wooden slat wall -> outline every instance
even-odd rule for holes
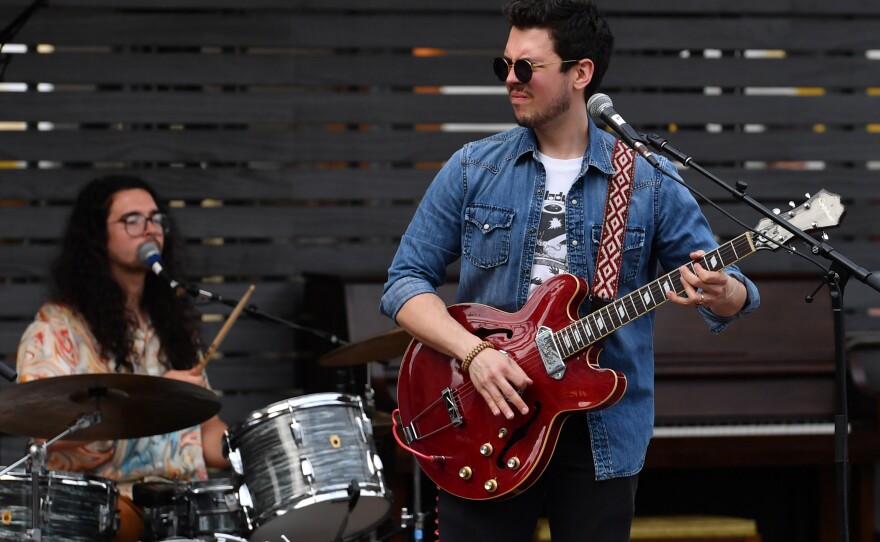
[[[507,32],[497,1],[328,0],[56,0],[36,13],[12,42],[27,44],[27,54],[12,54],[3,79],[26,90],[0,94],[0,356],[12,363],[18,338],[41,302],[47,270],[73,196],[96,175],[123,172],[144,176],[175,203],[174,215],[187,241],[191,278],[232,299],[252,283],[258,285],[252,301],[265,311],[296,321],[310,321],[302,312],[304,274],[315,273],[381,279],[419,198],[442,162],[464,142],[485,136],[512,119],[488,60],[502,51]],[[871,269],[880,269],[877,184],[880,166],[880,6],[874,1],[687,0],[665,3],[642,0],[601,0],[617,37],[616,54],[602,90],[614,99],[616,108],[640,130],[659,132],[727,181],[747,180],[752,195],[776,207],[823,187],[843,195],[849,214],[830,242],[843,254]],[[243,319],[236,325],[210,371],[214,386],[224,391],[224,415],[230,422],[270,402],[304,391],[304,372],[315,365],[301,334]],[[877,331],[878,296],[852,282],[848,294],[849,329],[856,334]],[[761,254],[743,264],[753,276],[817,274],[814,267],[785,254]],[[684,171],[686,180],[753,225],[758,217],[692,172]],[[30,2],[0,0],[0,26],[11,20]],[[707,210],[720,237],[741,234],[742,228]],[[439,92],[460,87],[488,87],[497,93]],[[220,323],[204,322],[206,342],[216,333]],[[774,58],[752,58],[752,50],[775,51]],[[226,314],[226,309],[207,305],[205,314]]]

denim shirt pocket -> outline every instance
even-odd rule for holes
[[[504,264],[508,261],[510,249],[511,227],[516,210],[491,205],[474,203],[465,208],[465,215],[462,248],[463,254],[469,262],[478,267],[485,268],[495,267]]]
[[[620,284],[633,282],[638,275],[645,238],[645,228],[636,226],[627,226],[625,234],[622,259],[620,273]],[[591,230],[591,249],[594,265],[597,265],[598,250],[601,240],[602,225],[592,225]]]

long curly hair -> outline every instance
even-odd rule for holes
[[[122,372],[134,372],[132,326],[133,316],[126,311],[124,291],[110,274],[107,221],[113,197],[117,192],[133,189],[142,189],[150,194],[161,212],[167,214],[167,208],[151,186],[139,178],[126,176],[108,176],[93,180],[81,190],[72,209],[62,241],[60,254],[52,266],[50,300],[66,305],[79,312],[88,324],[105,359],[114,359]],[[198,337],[194,310],[188,299],[178,297],[168,285],[152,273],[147,273],[141,302],[141,306],[149,317],[161,343],[161,356],[168,367],[175,369],[189,369],[198,362]],[[172,223],[171,232],[166,236],[162,254],[163,265],[173,277],[183,277],[177,256],[179,242]]]

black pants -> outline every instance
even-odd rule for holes
[[[545,511],[549,520],[553,542],[624,542],[629,540],[638,476],[611,479],[606,481],[596,481],[586,420],[584,414],[574,413],[564,423],[553,458],[540,479],[524,493],[510,499],[483,501],[476,501],[458,498],[440,490],[438,507],[440,542],[532,542],[537,519]]]

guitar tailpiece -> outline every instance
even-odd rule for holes
[[[397,442],[400,447],[418,457],[433,462],[445,462],[447,456],[430,456],[421,453],[413,449],[402,441],[398,433],[398,422],[400,419],[399,409],[395,409],[392,413],[392,420],[393,424],[392,433],[396,442]]]

